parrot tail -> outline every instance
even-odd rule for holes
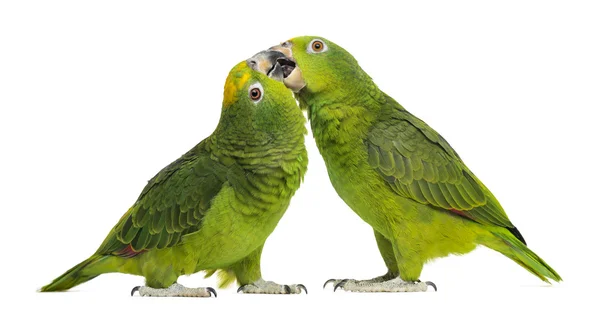
[[[104,260],[106,256],[94,255],[78,264],[70,269],[47,285],[41,288],[40,292],[64,291],[90,280],[103,273],[101,272],[93,271],[95,264]]]
[[[485,243],[491,248],[503,254],[545,282],[549,283],[548,278],[557,282],[562,281],[562,279],[559,274],[548,265],[545,261],[532,251],[521,241],[511,234],[501,231],[494,231],[493,234],[498,237],[502,241],[495,241],[491,243]]]

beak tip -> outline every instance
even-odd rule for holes
[[[247,60],[247,63],[250,68],[266,75],[270,78],[284,83],[292,91],[297,92],[306,86],[304,79],[292,56],[291,43],[285,42],[281,44],[262,51],[256,54]]]

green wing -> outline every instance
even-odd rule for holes
[[[221,189],[226,180],[227,168],[211,159],[206,149],[203,141],[187,153],[163,169],[149,181],[135,203],[120,220],[97,251],[98,254],[110,254],[129,257],[149,249],[170,247],[179,243],[182,236],[198,230],[202,219],[211,204],[211,200]]]
[[[388,102],[381,113],[380,120],[370,129],[366,142],[369,164],[381,174],[395,193],[423,204],[444,209],[463,216],[482,224],[502,226],[517,232],[499,203],[492,194],[474,175],[466,166],[444,138],[425,123],[405,110],[391,98],[387,97]]]

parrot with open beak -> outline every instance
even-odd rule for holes
[[[424,265],[429,261],[452,254],[466,254],[480,244],[497,251],[509,258],[545,282],[562,280],[558,273],[528,247],[523,237],[492,193],[475,175],[457,153],[441,135],[381,90],[377,86],[349,52],[332,42],[321,37],[304,36],[292,39],[257,54],[248,60],[253,69],[283,83],[294,92],[301,107],[306,110],[314,138],[325,163],[331,183],[342,200],[361,218],[372,227],[379,250],[388,270],[386,274],[369,280],[331,279],[334,289],[361,292],[403,292],[426,291],[429,285],[438,290],[434,283],[420,281],[420,275]]]

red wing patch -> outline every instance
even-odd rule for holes
[[[131,244],[128,244],[128,245],[120,250],[113,252],[112,254],[116,256],[127,258],[131,258],[136,256],[147,251],[147,250],[136,251],[132,248]]]
[[[465,212],[461,211],[462,210],[452,209],[452,208],[448,210],[451,211],[451,212],[461,216],[475,221],[473,217]]]

